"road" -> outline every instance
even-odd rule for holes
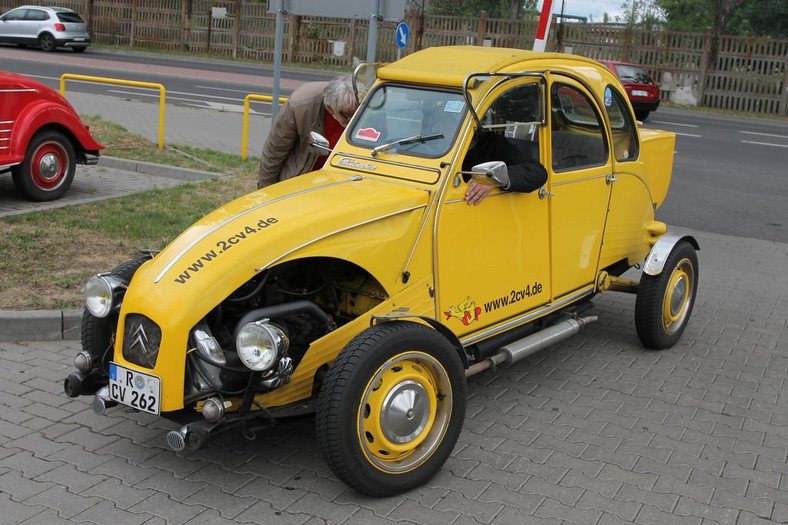
[[[672,185],[665,204],[657,213],[658,218],[670,224],[711,232],[781,242],[788,242],[788,150],[788,121],[727,116],[680,109],[662,108],[650,116],[644,127],[675,131],[677,136]],[[143,53],[124,53],[90,49],[81,56],[67,51],[44,53],[37,50],[0,46],[0,57],[4,69],[33,77],[57,88],[60,74],[71,73],[121,78],[161,83],[166,86],[168,103],[219,109],[236,109],[243,104],[243,97],[249,93],[271,94],[272,67],[247,63]],[[134,99],[155,99],[159,93],[134,88],[99,85],[69,81],[67,89]],[[329,79],[336,73],[288,68],[282,70],[281,93],[286,96],[302,82]],[[256,102],[251,108],[261,113],[270,112],[270,106]]]

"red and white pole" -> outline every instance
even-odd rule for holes
[[[541,12],[538,26],[533,48],[533,51],[543,52],[545,49],[551,23],[553,3],[553,0],[543,0],[543,4]]]

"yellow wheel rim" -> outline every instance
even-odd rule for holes
[[[689,259],[682,259],[674,268],[671,274],[665,293],[663,300],[663,328],[666,333],[672,334],[679,330],[683,325],[687,317],[689,306],[693,297],[695,276],[693,266]]]
[[[357,417],[359,442],[367,459],[380,470],[390,473],[407,472],[424,463],[440,445],[449,423],[452,403],[451,384],[446,370],[433,356],[419,352],[407,352],[393,357],[380,367],[365,388]]]

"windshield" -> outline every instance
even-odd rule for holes
[[[436,158],[445,155],[453,145],[460,126],[466,114],[466,105],[460,92],[436,90],[384,84],[379,86],[368,98],[362,112],[353,124],[347,135],[349,141],[354,145],[371,149],[397,142],[403,139],[410,139],[389,147],[379,149],[381,155],[404,154],[430,158]],[[420,136],[427,140],[417,140]]]

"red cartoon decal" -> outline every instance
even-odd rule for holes
[[[478,321],[482,310],[481,308],[476,306],[474,300],[473,302],[469,296],[456,306],[450,306],[448,310],[444,312],[447,321],[453,317],[459,320],[466,326],[470,325],[473,321]]]
[[[359,140],[363,140],[373,142],[377,142],[381,134],[382,133],[372,128],[361,128],[356,133],[355,138]]]

